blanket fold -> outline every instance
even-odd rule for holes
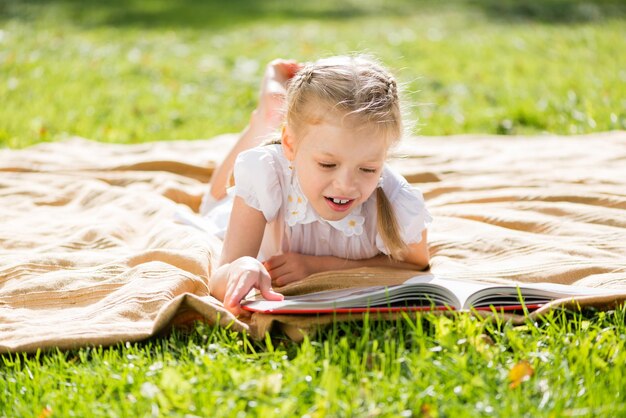
[[[199,319],[262,339],[265,333],[278,327],[296,340],[312,329],[335,320],[355,319],[355,315],[309,317],[255,314],[247,320],[234,318],[209,293],[207,284],[222,246],[219,240],[196,229],[176,222],[175,211],[197,211],[213,169],[235,139],[231,134],[209,140],[156,142],[136,145],[105,144],[78,138],[16,150],[0,150],[0,352],[31,352],[54,347],[69,348],[140,340]],[[409,138],[396,148],[391,162],[407,179],[421,188],[435,219],[429,230],[432,274],[448,277],[497,282],[552,282],[614,289],[614,297],[554,301],[531,315],[539,315],[557,307],[591,306],[606,310],[626,301],[626,132],[618,131],[577,137],[498,137],[470,136]],[[414,273],[389,269],[358,269],[319,274],[277,290],[294,294],[352,286],[401,283]]]

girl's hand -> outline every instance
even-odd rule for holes
[[[320,257],[310,256],[292,252],[289,253],[273,256],[263,263],[268,272],[271,277],[273,285],[282,286],[295,281],[301,280],[318,271],[316,267],[320,261]]]
[[[283,300],[283,295],[273,291],[271,287],[271,278],[265,267],[259,261],[252,257],[246,256],[237,259],[231,263],[228,269],[228,280],[223,301],[225,308],[236,315],[249,315],[249,312],[242,309],[241,304],[242,300],[252,288],[256,288],[260,290],[262,296],[268,300]]]

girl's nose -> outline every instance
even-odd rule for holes
[[[334,181],[334,185],[337,193],[341,195],[341,197],[350,197],[356,187],[354,176],[352,174],[349,170],[339,170],[336,174]]]

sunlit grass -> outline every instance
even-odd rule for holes
[[[421,135],[470,133],[527,134],[551,133],[573,134],[626,128],[626,55],[618,52],[626,48],[626,23],[620,13],[586,21],[565,22],[494,16],[494,8],[475,6],[486,2],[461,2],[435,7],[432,2],[417,5],[407,1],[362,3],[340,2],[345,7],[334,14],[329,2],[300,11],[277,0],[246,14],[244,6],[213,15],[220,8],[209,2],[192,18],[195,2],[188,1],[170,13],[164,8],[172,2],[130,3],[127,9],[98,3],[82,8],[74,1],[55,2],[29,2],[6,7],[8,17],[0,21],[0,144],[15,147],[76,135],[110,142],[142,142],[155,140],[204,138],[241,129],[255,105],[256,89],[266,62],[278,56],[309,60],[333,54],[367,52],[377,56],[396,73],[405,86],[407,103]]]
[[[0,358],[0,411],[9,416],[145,416],[153,415],[232,416],[422,416],[619,416],[626,413],[626,392],[623,385],[626,360],[626,309],[595,314],[593,320],[581,314],[553,312],[540,321],[518,326],[459,314],[451,318],[427,314],[384,323],[367,320],[363,323],[338,324],[298,345],[279,338],[256,342],[224,329],[198,325],[188,333],[178,333],[144,343],[32,355],[5,355]],[[525,365],[527,372],[515,378],[511,371],[518,365]]]

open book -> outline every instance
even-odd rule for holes
[[[282,301],[267,301],[257,294],[246,299],[242,304],[243,308],[252,312],[294,314],[363,312],[368,311],[389,312],[405,310],[421,310],[442,309],[465,310],[469,309],[486,310],[519,310],[524,308],[533,310],[550,301],[563,298],[587,296],[600,296],[614,294],[610,290],[550,283],[498,284],[442,278],[429,274],[421,274],[410,279],[401,285],[365,287],[326,291],[297,296],[288,296]]]

